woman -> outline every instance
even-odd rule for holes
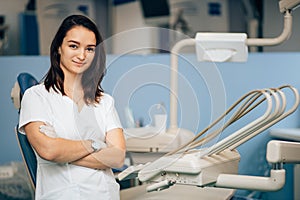
[[[42,83],[27,89],[22,99],[19,126],[22,133],[26,134],[29,141],[36,153],[38,162],[36,190],[36,199],[41,200],[59,199],[70,200],[119,199],[119,186],[116,182],[111,170],[113,167],[117,168],[122,166],[125,158],[125,142],[121,125],[114,106],[113,98],[103,91],[101,84],[105,71],[105,53],[102,44],[103,40],[95,24],[85,16],[77,15],[71,15],[64,20],[58,30],[51,44],[51,66]]]

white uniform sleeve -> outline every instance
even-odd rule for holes
[[[106,121],[106,132],[115,128],[122,128],[122,126],[117,112],[114,105],[114,100],[111,96],[107,95],[108,98],[106,99],[108,100],[106,106],[107,106]]]
[[[24,134],[25,134],[24,130],[24,126],[30,122],[39,121],[46,122],[50,122],[49,115],[47,115],[46,109],[43,107],[47,106],[43,96],[36,91],[31,88],[27,89],[29,90],[26,90],[23,96],[21,103],[21,107],[19,121],[19,131]]]

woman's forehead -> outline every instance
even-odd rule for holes
[[[65,41],[75,41],[81,43],[85,43],[91,45],[95,45],[96,43],[96,37],[94,32],[82,26],[74,26],[67,32],[65,37],[64,40]]]

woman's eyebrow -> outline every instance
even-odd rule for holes
[[[69,40],[66,42],[72,42],[73,43],[80,44],[80,42],[73,40]]]
[[[73,43],[80,44],[80,42],[73,40],[68,40],[67,42]],[[96,47],[96,45],[94,44],[89,44],[86,46],[92,47],[90,46]]]

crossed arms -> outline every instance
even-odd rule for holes
[[[98,152],[94,152],[91,144],[91,140],[73,140],[55,137],[50,137],[40,131],[40,127],[46,123],[38,121],[27,123],[24,127],[25,132],[30,143],[40,157],[46,160],[59,163],[70,163],[76,165],[95,169],[118,168],[122,167],[124,162],[126,150],[125,141],[123,134],[122,128],[116,128],[111,130],[106,133],[106,143],[107,147],[102,149]]]

